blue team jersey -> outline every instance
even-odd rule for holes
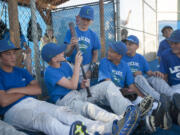
[[[168,75],[168,82],[171,86],[172,85],[180,84],[180,58],[179,58],[173,53],[171,49],[166,50],[163,54],[162,53],[160,64],[160,71],[163,73]]]
[[[117,86],[122,88],[126,86],[128,86],[134,83],[134,79],[129,67],[128,66],[122,59],[119,65],[116,65],[114,64],[106,58],[105,58],[101,60],[99,68],[99,72],[98,81],[101,81],[107,79],[111,79],[112,82]]]
[[[163,52],[168,49],[170,49],[170,45],[166,39],[164,39],[164,40],[160,42],[159,48],[158,51],[157,56],[161,57]]]
[[[130,68],[132,73],[135,73],[136,71],[140,71],[144,74],[150,70],[149,66],[146,60],[142,55],[138,54],[134,55],[136,56],[130,57],[132,56],[126,56],[128,55],[123,56],[123,60],[127,63]]]
[[[0,70],[0,90],[2,90],[6,91],[12,88],[16,88],[25,87],[33,80],[33,78],[26,69],[18,68],[19,67],[14,67],[12,72],[6,72],[1,69]],[[6,107],[0,107],[0,113],[1,115],[5,114],[6,111],[19,102],[28,97],[30,96],[25,96],[21,98],[12,104],[11,104]]]
[[[82,31],[78,29],[80,28],[76,27],[75,29],[77,34],[79,45],[78,43],[81,53],[82,51],[83,57],[83,61],[82,63],[83,65],[88,64],[92,61],[92,54],[94,50],[96,50],[100,49],[101,45],[100,47],[100,42],[97,35],[92,30],[88,29],[87,31]],[[65,44],[69,44],[71,39],[71,34],[69,29],[66,34],[64,42]],[[75,56],[77,52],[75,48],[72,54],[69,58],[68,60],[74,64],[75,60]]]
[[[61,64],[60,68],[56,68],[49,66],[46,68],[45,73],[44,80],[45,78],[45,83],[48,89],[48,91],[50,98],[51,102],[56,103],[56,102],[60,97],[60,99],[64,97],[65,95],[71,91],[71,90],[61,86],[56,83],[64,77],[68,79],[72,78],[73,72],[69,64],[65,62],[61,62]]]

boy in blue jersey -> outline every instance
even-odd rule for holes
[[[160,61],[160,57],[161,59],[162,53],[166,50],[170,48],[170,45],[168,40],[167,40],[171,35],[173,31],[173,28],[172,27],[167,25],[166,27],[165,25],[161,31],[163,35],[164,38],[165,36],[165,39],[160,42],[159,47],[157,54],[157,55],[159,58],[159,63]]]
[[[126,38],[127,53],[123,56],[123,60],[127,63],[130,68],[131,72],[133,73],[135,84],[141,92],[145,95],[149,94],[158,101],[160,99],[160,95],[148,84],[148,81],[150,81],[150,79],[147,81],[145,77],[144,78],[145,73],[148,77],[151,77],[151,81],[154,75],[156,77],[162,77],[163,79],[163,74],[159,72],[158,71],[154,72],[151,71],[147,62],[145,58],[141,55],[137,53],[136,52],[136,51],[139,47],[139,40],[136,36],[132,35],[131,35]]]
[[[98,80],[101,81],[106,80],[112,80],[112,81],[115,85],[121,89],[125,87],[130,87],[128,88],[132,89],[138,93],[140,94],[137,94],[141,96],[144,94],[141,94],[134,84],[134,78],[132,73],[131,70],[126,62],[122,59],[125,55],[127,50],[127,48],[125,44],[121,42],[117,42],[112,44],[111,44],[108,51],[108,55],[107,58],[102,59],[100,63],[99,72],[99,76]],[[160,115],[161,115],[159,119],[156,119],[156,122],[160,125],[165,129],[169,128],[171,125],[171,123],[168,119],[168,122],[162,120],[164,117],[166,113],[166,109],[164,106],[164,104],[163,104],[153,111],[153,116],[147,116],[146,118],[150,120],[151,121],[147,121],[148,123],[152,122],[150,119],[155,117],[156,118]],[[149,130],[150,128],[153,132],[155,129],[155,127],[151,127],[149,126]],[[161,101],[165,99],[167,98],[163,96],[161,96],[161,97]],[[149,124],[147,125],[152,125],[153,124]],[[134,64],[132,65],[136,65],[138,64]],[[123,100],[122,102],[124,103]],[[169,125],[166,124],[168,123]],[[120,98],[119,100],[121,100]],[[166,116],[165,118],[167,118]],[[162,111],[159,111],[160,110]]]
[[[180,75],[179,77],[180,71],[180,34],[180,30],[178,29],[171,34],[170,38],[166,39],[169,41],[171,48],[164,51],[161,57],[160,66],[160,72],[161,72],[165,75],[165,79],[167,82],[158,83],[157,80],[154,80],[151,85],[157,90],[160,90],[157,92],[162,93],[163,93],[170,97],[171,101],[172,101],[171,112],[171,116],[175,122],[179,124],[180,126],[180,119],[179,121],[180,113],[180,107],[179,103],[180,95]]]
[[[82,56],[80,52],[76,54],[74,67],[73,72],[69,64],[65,61],[63,49],[64,46],[60,46],[53,43],[49,43],[43,47],[41,54],[43,59],[50,65],[46,68],[44,77],[45,83],[48,89],[49,96],[51,101],[57,105],[62,106],[68,106],[75,111],[85,116],[94,120],[97,120],[103,122],[110,123],[112,128],[112,121],[116,125],[120,121],[127,107],[131,109],[126,113],[125,118],[124,124],[120,124],[120,132],[126,132],[124,131],[126,128],[127,132],[131,132],[135,126],[138,120],[139,114],[139,109],[141,113],[141,115],[145,115],[148,111],[150,107],[149,102],[150,98],[147,102],[142,101],[144,106],[149,106],[145,110],[141,105],[140,109],[137,107],[132,105],[132,104],[128,99],[124,98],[117,87],[110,81],[103,82],[92,87],[90,87],[90,91],[93,97],[87,97],[87,92],[85,87],[89,86],[88,80],[84,80],[79,84],[79,79],[80,65],[82,61]],[[106,110],[102,109],[94,104],[109,105],[114,112],[114,113],[107,112]],[[132,126],[131,128],[127,128],[127,126]],[[120,120],[115,122],[115,119]],[[103,129],[108,131],[108,128]],[[128,118],[130,123],[128,125]],[[79,88],[81,90],[75,90]]]
[[[112,80],[113,83],[117,86],[121,88],[128,87],[135,91],[139,96],[143,97],[144,95],[135,87],[134,83],[134,79],[130,69],[126,63],[122,60],[121,60],[123,55],[124,56],[127,50],[126,46],[122,42],[118,42],[116,43],[112,43],[109,48],[108,53],[108,54],[107,58],[102,59],[100,63],[99,70],[99,76],[98,81],[108,80]],[[117,53],[115,52],[118,51],[120,51]],[[116,51],[114,51],[115,49]]]
[[[71,36],[70,30],[67,31],[64,42],[67,46],[66,52],[66,56],[70,57],[69,61],[73,64],[75,64],[75,55],[77,54],[77,50],[75,46],[76,45],[78,44],[83,57],[83,63],[82,61],[83,66],[88,78],[90,78],[91,74],[90,69],[89,71],[90,64],[97,62],[98,55],[98,51],[100,48],[101,47],[99,39],[95,32],[92,31],[89,27],[92,23],[94,19],[94,11],[92,7],[88,6],[83,6],[80,10],[77,20],[78,25],[75,28],[75,30],[77,34],[78,39],[75,38]],[[82,73],[80,73],[80,81],[82,81]]]
[[[56,135],[60,134],[65,135],[75,135],[77,131],[77,133],[82,133],[86,134],[86,128],[84,128],[81,122],[76,120],[81,120],[86,123],[87,122],[92,123],[94,122],[89,120],[79,115],[74,113],[66,107],[61,107],[42,101],[35,99],[34,96],[41,94],[41,89],[39,86],[38,82],[34,80],[32,76],[29,74],[27,70],[21,68],[15,67],[16,61],[16,50],[19,50],[19,48],[16,48],[12,42],[8,40],[0,40],[0,115],[4,115],[4,121],[18,128],[23,129],[34,131],[40,131],[46,134]]]

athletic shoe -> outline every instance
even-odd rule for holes
[[[158,106],[156,110],[153,111],[151,116],[146,116],[146,125],[148,129],[152,132],[155,132],[157,128],[158,127],[159,127],[166,130],[171,128],[172,126],[172,119],[171,119],[169,111],[170,107],[170,101],[168,97],[163,94],[161,94],[160,99],[159,103],[158,101]]]
[[[129,135],[134,131],[137,126],[140,119],[140,112],[138,107],[136,106],[131,105],[129,106],[128,106],[124,115],[124,118],[118,121],[119,120],[115,120],[113,123],[112,130],[112,134],[115,135]]]
[[[152,133],[156,131],[157,127],[155,120],[155,117],[151,115],[150,116],[146,116],[145,121],[145,123],[144,123],[147,131],[150,133]]]
[[[180,110],[180,94],[178,93],[176,93],[173,95],[172,102],[176,107],[179,112]]]
[[[141,117],[145,116],[152,108],[154,100],[151,96],[147,96],[144,98],[143,99],[139,105],[138,105],[141,115]]]
[[[172,100],[170,108],[170,114],[172,118],[174,123],[176,124],[180,124],[180,121],[178,117],[180,112],[180,94],[179,93],[175,93],[172,98]]]
[[[71,126],[69,135],[89,135],[86,129],[86,126],[83,125],[81,121],[75,121]]]

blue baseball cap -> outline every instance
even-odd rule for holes
[[[167,40],[172,42],[179,43],[180,43],[180,29],[175,30],[174,33],[173,31],[171,35]]]
[[[169,25],[167,25],[163,27],[161,31],[163,34],[165,30],[166,29],[172,29],[173,31],[173,28]]]
[[[84,6],[80,9],[79,16],[82,18],[86,18],[87,19],[94,20],[94,11],[92,7],[88,6]]]
[[[15,47],[15,45],[9,40],[2,39],[4,40],[0,40],[0,53],[3,52],[10,50],[19,50],[20,48]]]
[[[47,63],[51,61],[52,58],[61,53],[64,51],[65,51],[66,47],[66,45],[58,45],[54,43],[49,43],[45,45],[44,45],[41,52],[41,55],[44,61],[48,62]]]
[[[131,35],[127,37],[126,40],[127,41],[131,42],[139,46],[139,40],[136,36],[132,35]]]
[[[125,55],[127,51],[127,47],[126,46],[123,42],[119,41],[120,42],[114,42],[109,45],[109,47],[111,47],[114,51],[120,55],[124,56]]]

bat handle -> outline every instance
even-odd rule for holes
[[[91,95],[89,87],[86,87],[87,93],[87,97],[91,97],[93,95]]]
[[[85,79],[87,79],[84,69],[82,64],[81,63],[81,68],[84,80]],[[93,95],[91,95],[89,87],[86,87],[87,93],[88,94],[87,97],[91,97]]]

